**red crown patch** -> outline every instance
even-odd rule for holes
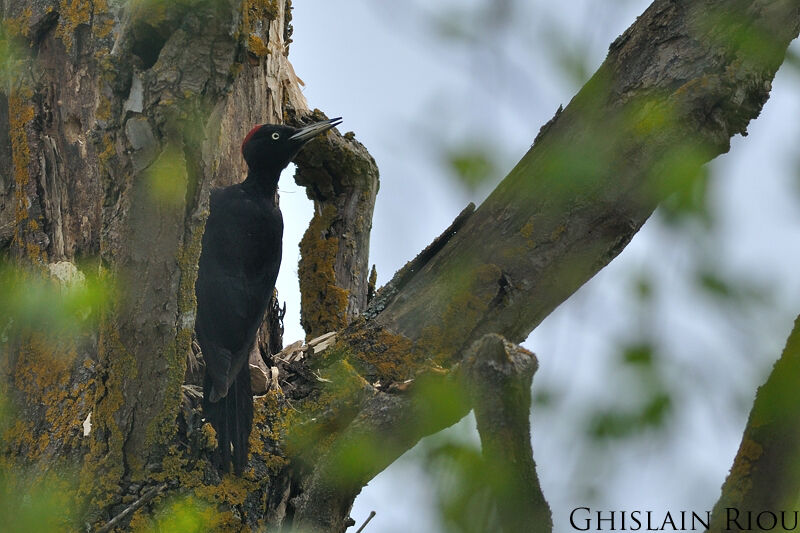
[[[257,131],[260,130],[261,126],[259,125],[254,126],[245,137],[242,143],[242,153],[244,149],[244,147],[250,140]]]

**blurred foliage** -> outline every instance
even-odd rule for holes
[[[446,531],[468,533],[481,533],[489,531],[500,531],[495,509],[489,488],[502,479],[491,479],[498,477],[499,473],[487,470],[480,448],[472,445],[450,442],[445,442],[427,450],[425,466],[436,481],[436,492],[443,525]]]
[[[155,533],[200,533],[206,531],[208,524],[215,522],[216,511],[211,507],[191,497],[171,498],[156,510],[152,527],[145,530]]]
[[[716,40],[713,45],[734,49],[748,61],[759,64],[769,64],[777,58],[783,58],[783,51],[773,35],[766,29],[754,24],[750,17],[745,17],[732,13],[728,10],[719,7],[705,11],[704,17],[698,17],[696,21],[698,30]]]
[[[591,76],[594,69],[590,62],[591,55],[588,49],[589,43],[582,40],[570,41],[563,38],[563,28],[555,25],[543,28],[540,41],[547,47],[550,58],[555,64],[560,74],[565,77],[567,81],[578,87],[582,86]]]
[[[623,378],[624,388],[632,398],[628,398],[628,402],[613,403],[607,406],[599,406],[590,411],[587,426],[587,433],[593,440],[629,438],[645,431],[663,429],[673,408],[672,394],[665,382],[659,367],[659,362],[655,346],[649,340],[623,345],[619,359],[622,369],[626,371]]]
[[[99,318],[98,310],[112,297],[113,285],[104,275],[85,275],[70,263],[51,264],[49,272],[38,272],[23,270],[0,262],[0,342],[7,342],[10,336],[35,332],[42,333],[45,337],[75,334],[95,326]]]
[[[471,13],[468,8],[466,10],[462,9],[453,9],[448,11],[445,16],[433,16],[432,21],[436,33],[443,39],[455,41],[472,42],[479,38],[479,34],[476,35]]]
[[[77,485],[72,476],[57,468],[49,468],[46,472],[34,471],[28,472],[18,468],[8,469],[5,462],[0,464],[0,529],[5,533],[22,533],[75,530],[75,517],[73,513],[76,503]],[[156,508],[151,518],[147,518],[134,529],[140,532],[167,533],[200,533],[208,530],[208,524],[215,523],[218,517],[217,510],[191,497],[172,497]],[[8,404],[0,394],[0,448],[3,444],[2,436],[12,418]]]
[[[19,42],[17,38],[5,20],[0,20],[0,90],[7,91],[10,84],[12,84],[20,68],[21,57],[24,57],[25,50]]]
[[[643,303],[649,302],[653,298],[654,292],[654,282],[649,275],[643,273],[634,277],[633,292],[638,302]]]
[[[33,486],[29,486],[27,474],[19,471],[11,472],[0,468],[0,529],[7,533],[21,533],[63,531],[68,529],[73,501],[72,501],[75,485],[63,477],[51,472],[41,478],[41,474],[31,474],[30,478],[40,480]]]
[[[642,402],[640,406],[634,409],[611,408],[606,410],[596,412],[591,419],[588,429],[589,436],[595,440],[604,439],[621,439],[640,435],[644,430],[662,428],[672,407],[671,395],[663,392],[654,392]]]
[[[417,378],[413,388],[414,404],[424,407],[421,417],[416,417],[413,422],[421,427],[423,433],[430,433],[433,429],[453,424],[459,421],[468,413],[469,393],[461,381],[450,376],[446,377],[434,375],[422,375]]]
[[[745,277],[734,277],[718,270],[709,265],[700,265],[696,268],[696,285],[702,292],[716,300],[727,309],[745,309],[757,306],[770,305],[771,296],[768,288]]]
[[[23,269],[0,261],[0,359],[6,358],[8,349],[21,339],[36,337],[55,346],[64,339],[91,331],[97,326],[101,307],[107,303],[113,290],[108,280],[99,275],[87,276],[71,263],[63,262],[37,268]],[[76,486],[71,476],[52,464],[44,471],[24,471],[10,459],[0,462],[0,530],[9,532],[56,531],[67,530],[75,500]],[[10,403],[0,394],[0,449],[5,449],[3,437],[14,422],[14,413]],[[0,360],[0,368],[6,361]]]
[[[404,435],[432,434],[459,421],[468,413],[467,393],[460,381],[452,376],[434,374],[418,376],[408,393],[409,411],[399,423],[405,424],[404,430],[397,431],[398,440],[393,440],[390,436],[372,427],[353,424],[345,432],[345,437],[337,440],[327,459],[332,467],[328,473],[332,484],[342,487],[349,487],[369,479],[377,473],[373,471],[376,465],[387,466],[408,449],[409,443],[404,440]],[[313,421],[290,426],[287,438],[291,454],[303,456],[309,453],[317,453],[330,443],[330,435],[340,429],[338,420],[326,420],[319,416]],[[326,373],[324,379],[328,379],[322,390],[322,396],[335,403],[331,398],[351,398],[355,396],[352,390],[348,391],[348,379],[341,372],[334,369],[335,375]],[[360,378],[355,386],[361,387]]]
[[[475,2],[466,6],[453,3],[443,6],[439,10],[433,9],[428,9],[421,4],[417,5],[417,9],[426,11],[423,20],[429,22],[435,34],[443,39],[457,42],[462,45],[473,47],[479,44],[491,46],[494,41],[493,30],[501,30],[509,25],[516,10],[517,0],[491,0],[487,1]]]
[[[497,167],[493,157],[493,153],[485,148],[477,146],[463,146],[454,149],[444,154],[447,160],[448,165],[460,183],[468,189],[474,191],[492,178],[496,179],[499,177]]]
[[[146,178],[149,184],[148,189],[153,200],[158,203],[162,203],[172,208],[182,208],[187,190],[188,176],[185,156],[182,150],[173,144],[168,144],[156,160],[146,171]]]
[[[708,167],[702,164],[709,158],[701,151],[692,146],[684,145],[670,154],[670,158],[666,165],[666,171],[664,179],[660,182],[664,192],[668,195],[660,206],[660,211],[666,222],[675,224],[688,218],[700,221],[709,228],[713,225],[712,214],[708,207],[709,195],[710,172]]]
[[[561,398],[561,394],[559,390],[553,388],[541,387],[534,387],[532,398],[532,404],[534,408],[539,407],[545,408],[550,407],[557,403]]]

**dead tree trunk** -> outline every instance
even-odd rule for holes
[[[306,106],[286,55],[290,36],[288,1],[183,0],[178,2],[36,1],[2,0],[4,24],[24,52],[0,98],[0,245],[18,265],[35,268],[66,260],[114,281],[117,289],[96,333],[54,344],[32,336],[16,339],[3,362],[6,394],[18,409],[18,419],[2,440],[9,466],[36,474],[19,480],[21,489],[60,466],[80,470],[72,528],[108,528],[147,523],[165,496],[188,496],[219,511],[206,517],[208,527],[302,526],[309,531],[345,531],[352,502],[364,484],[424,436],[457,421],[476,403],[482,414],[481,436],[489,453],[501,446],[485,413],[502,411],[507,418],[509,446],[524,456],[526,427],[512,408],[484,403],[476,373],[498,353],[480,348],[491,333],[519,342],[553,309],[619,253],[673,186],[675,169],[691,172],[729,147],[730,138],[746,129],[768,97],[771,81],[800,25],[800,1],[658,0],[611,46],[606,62],[566,108],[545,126],[529,152],[482,206],[468,208],[441,237],[402,270],[367,306],[369,229],[378,181],[375,163],[351,135],[333,136],[310,145],[298,162],[298,179],[315,203],[316,213],[304,240],[300,270],[304,325],[309,335],[340,329],[335,346],[282,364],[284,391],[273,390],[256,400],[251,462],[244,477],[220,477],[207,460],[211,440],[190,394],[182,394],[185,359],[190,350],[194,311],[193,287],[209,188],[242,178],[238,142],[253,123],[305,120]],[[515,390],[531,376],[521,352],[509,347],[500,385]],[[547,508],[526,460],[524,502],[536,501],[537,530],[549,531]],[[92,432],[83,438],[83,422],[91,412]]]
[[[0,244],[19,265],[45,265],[67,260],[89,270],[100,269],[118,288],[112,305],[105,309],[98,333],[74,351],[25,338],[6,366],[13,403],[24,408],[20,424],[6,442],[19,466],[34,465],[46,471],[63,457],[87,455],[68,467],[81,469],[81,493],[75,502],[87,510],[77,519],[96,526],[107,522],[125,507],[127,501],[160,479],[211,502],[244,509],[227,521],[254,526],[261,522],[281,523],[286,505],[288,478],[279,456],[268,467],[268,473],[237,481],[244,497],[213,489],[220,479],[178,480],[190,471],[203,472],[204,464],[190,464],[177,431],[186,356],[190,349],[195,304],[193,288],[210,187],[240,181],[244,170],[237,143],[253,124],[282,121],[286,105],[301,113],[307,108],[286,55],[291,34],[289,2],[207,0],[182,2],[26,1],[5,0],[1,5],[5,30],[21,46],[14,73],[0,100],[2,171]],[[44,374],[60,370],[59,393],[39,389]],[[91,436],[82,439],[82,423],[91,412]],[[274,493],[266,506],[256,506],[259,494]],[[67,357],[57,368],[46,367]],[[73,406],[68,417],[58,413]]]

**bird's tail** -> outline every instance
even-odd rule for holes
[[[212,389],[210,377],[206,374],[204,381],[204,396],[203,407],[206,420],[210,422],[216,433],[218,442],[217,457],[218,466],[224,472],[228,472],[232,461],[235,474],[241,475],[248,461],[249,445],[249,436],[252,428],[253,410],[253,400],[251,389],[249,368],[246,364],[239,373],[236,379],[229,389],[227,395],[215,402],[210,401],[209,396]]]

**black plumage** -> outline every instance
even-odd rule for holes
[[[332,119],[301,128],[267,124],[254,127],[242,143],[242,152],[248,166],[248,177],[241,183],[211,191],[210,210],[203,237],[198,276],[195,287],[197,301],[196,334],[205,362],[203,411],[217,433],[219,467],[226,472],[232,462],[236,474],[241,474],[247,462],[249,437],[252,426],[253,406],[248,359],[273,291],[281,262],[283,219],[275,198],[280,174],[307,141],[338,124],[341,119]]]

